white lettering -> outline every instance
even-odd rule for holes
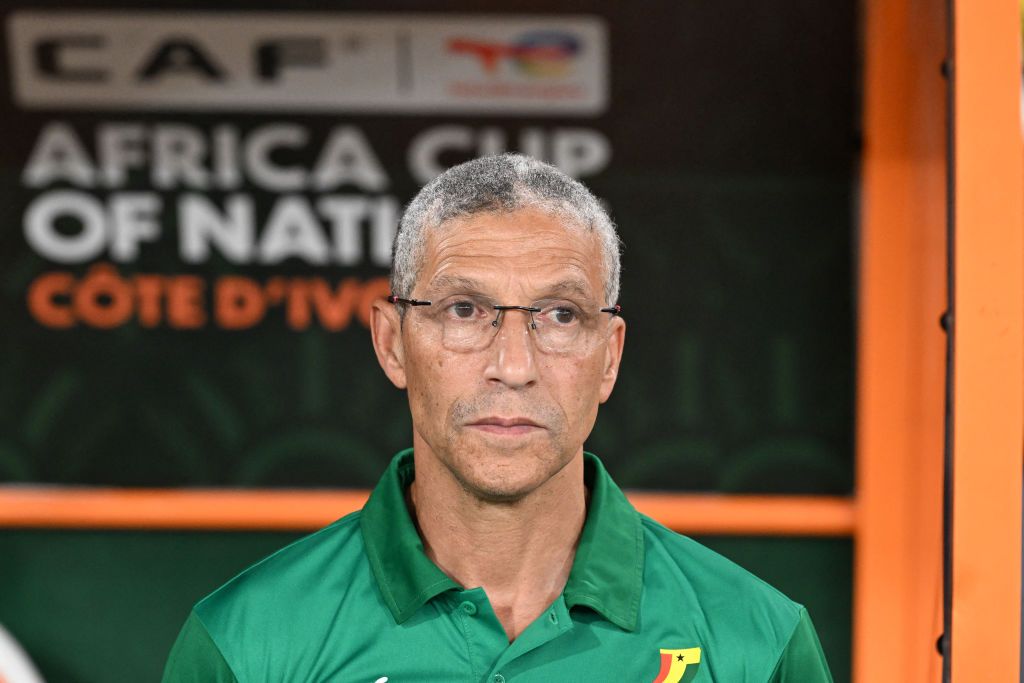
[[[140,241],[155,241],[160,235],[160,225],[157,219],[162,203],[159,197],[152,193],[124,193],[111,196],[109,203],[109,222],[111,233],[111,256],[116,260],[122,262],[134,260],[138,257]]]
[[[368,207],[368,199],[358,196],[335,196],[322,199],[318,204],[318,208],[330,222],[335,255],[340,264],[351,265],[358,263],[362,255],[362,237],[361,224],[367,213]]]
[[[234,189],[240,186],[242,178],[239,168],[238,154],[239,138],[237,129],[229,124],[213,128],[213,150],[212,160],[213,174],[216,179],[217,186],[222,189]]]
[[[307,143],[307,131],[299,126],[283,124],[275,124],[258,129],[248,139],[245,151],[246,163],[250,177],[265,188],[280,191],[294,191],[303,189],[306,179],[306,172],[299,166],[290,167],[276,166],[269,156],[276,148],[287,147],[301,147]]]
[[[603,170],[608,166],[611,156],[611,146],[607,138],[599,131],[587,129],[558,129],[553,133],[552,156],[554,165],[573,178],[592,176]]]
[[[277,202],[270,215],[259,245],[259,256],[262,263],[273,264],[290,257],[297,257],[316,264],[328,263],[329,249],[321,228],[307,201],[303,197],[285,196]]]
[[[417,135],[410,145],[407,159],[410,172],[417,183],[425,184],[444,171],[446,167],[440,163],[439,158],[442,153],[452,149],[462,152],[470,152],[473,147],[473,132],[469,127],[452,125],[431,128]]]
[[[226,198],[226,209],[223,213],[208,199],[200,195],[189,194],[181,197],[178,207],[180,227],[180,250],[182,259],[189,263],[202,263],[209,259],[211,242],[230,263],[246,263],[251,259],[253,242],[254,212],[252,199],[244,195],[234,195]]]
[[[388,184],[388,177],[374,154],[370,145],[360,130],[353,127],[342,127],[332,131],[323,151],[312,173],[311,179],[313,188],[319,190],[332,189],[347,183],[351,183],[367,191],[377,191],[385,189]]]
[[[24,218],[24,232],[27,243],[38,253],[44,257],[59,263],[80,263],[94,258],[102,252],[106,242],[106,232],[104,210],[99,201],[89,195],[74,191],[54,191],[40,196],[29,205]],[[56,224],[59,218],[68,218],[77,222],[81,229],[77,234],[67,235],[58,230]]]
[[[52,122],[44,128],[30,157],[22,176],[23,183],[30,187],[42,187],[54,182],[63,181],[83,187],[93,187],[95,183],[95,169],[88,155],[70,126],[60,122]]]
[[[128,171],[134,167],[141,167],[145,160],[141,144],[145,136],[144,126],[136,124],[106,124],[99,127],[97,133],[97,152],[102,180],[107,187],[118,187],[126,184]]]
[[[162,189],[169,189],[181,184],[198,189],[209,189],[209,174],[203,166],[203,158],[206,153],[206,144],[200,132],[193,127],[173,124],[157,126],[153,136],[153,159],[151,171],[152,181],[155,186]]]

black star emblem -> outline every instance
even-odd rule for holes
[[[678,654],[680,655],[677,655],[677,660],[681,662],[684,661],[684,657],[682,654]]]

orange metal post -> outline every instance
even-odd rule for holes
[[[860,683],[913,683],[937,680],[942,664],[934,643],[941,632],[942,545],[942,488],[945,338],[938,322],[946,304],[946,85],[940,70],[946,47],[946,21],[943,0],[868,0],[865,6],[864,146],[862,172],[857,397],[857,524],[855,539],[854,634],[854,680]]]
[[[363,506],[369,491],[109,489],[65,489],[50,487],[0,487],[0,527],[43,528],[94,528],[266,530],[315,530]],[[848,498],[819,496],[731,496],[630,492],[629,498],[639,510],[678,531],[693,534],[837,536],[849,536],[853,533],[854,505]]]
[[[957,682],[1019,680],[1021,587],[1021,492],[1024,403],[1024,169],[1021,139],[1021,72],[1019,4],[1008,0],[956,0],[954,8],[954,305],[952,575],[952,681]]]

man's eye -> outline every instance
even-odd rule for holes
[[[561,307],[561,308],[554,308],[551,314],[554,321],[562,325],[568,325],[576,322],[577,318],[576,312],[570,308]]]
[[[466,301],[459,301],[452,304],[450,308],[456,317],[466,319],[470,318],[474,315],[476,306],[472,302]]]

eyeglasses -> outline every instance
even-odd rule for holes
[[[446,349],[459,352],[479,351],[488,346],[500,327],[506,311],[522,311],[529,316],[528,329],[533,330],[537,349],[550,354],[585,354],[600,337],[600,316],[586,311],[579,305],[566,299],[545,299],[526,306],[496,304],[489,298],[477,295],[461,294],[446,295],[436,302],[398,297],[392,294],[388,296],[388,302],[422,308],[423,317],[441,330],[442,344]],[[621,315],[621,305],[598,309],[600,313],[608,313],[614,316]]]

